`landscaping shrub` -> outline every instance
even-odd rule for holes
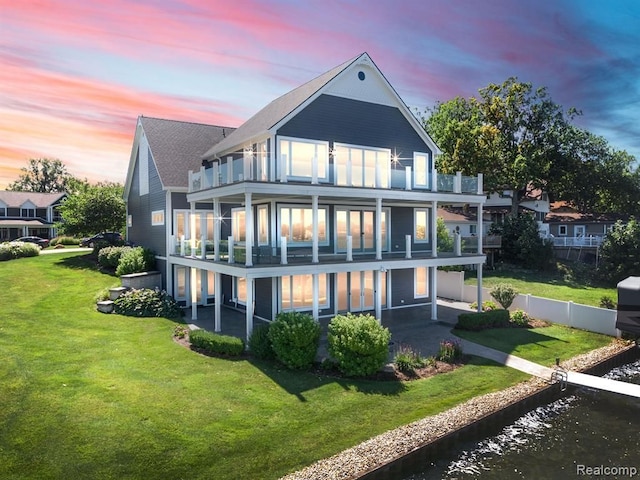
[[[497,305],[493,301],[487,300],[488,301],[483,301],[482,306],[482,311],[484,312],[488,311],[495,310],[497,309]],[[470,304],[470,308],[473,310],[477,310],[477,302],[474,302]]]
[[[233,356],[238,356],[243,354],[244,350],[244,342],[241,338],[218,334],[204,330],[194,330],[189,333],[189,339],[192,347],[214,354]]]
[[[321,330],[319,323],[314,320],[312,316],[299,312],[282,312],[277,315],[276,319],[271,325],[268,332],[268,336],[277,359],[290,369],[302,369],[310,367],[314,360],[318,349]]]
[[[510,313],[510,319],[511,323],[519,327],[527,327],[531,318],[525,311],[521,310],[516,310]]]
[[[128,274],[137,273],[153,270],[155,267],[155,255],[153,251],[142,247],[135,247],[122,253],[115,273],[119,276]]]
[[[155,317],[176,318],[182,316],[183,313],[178,304],[166,291],[157,289],[133,289],[126,292],[114,301],[114,311],[119,314],[128,316],[141,317]]]
[[[0,261],[5,261],[25,257],[39,256],[40,252],[40,248],[34,243],[13,241],[0,244]]]
[[[99,255],[100,250],[104,248],[110,247],[112,245],[106,240],[96,240],[98,241],[94,242],[94,246],[92,252],[95,255]]]
[[[397,350],[394,357],[394,363],[399,370],[405,373],[411,373],[416,369],[425,367],[436,360],[432,357],[428,358],[423,357],[411,347],[407,345],[401,345]]]
[[[366,376],[375,373],[386,363],[388,356],[388,347],[391,335],[388,329],[379,324],[375,317],[369,314],[354,315],[348,312],[346,315],[337,315],[331,321],[328,328],[328,349],[331,356],[337,361],[339,369],[345,374],[351,376]]]
[[[510,284],[503,283],[499,283],[493,287],[490,291],[490,295],[501,305],[503,309],[508,309],[512,304],[514,300],[518,295],[518,291]]]
[[[466,313],[458,315],[458,321],[455,328],[466,330],[477,331],[492,328],[508,327],[509,325],[510,316],[509,311],[500,309],[499,309],[489,311],[472,313]]]
[[[102,267],[111,268],[117,268],[120,260],[122,256],[125,252],[130,251],[133,247],[123,246],[110,246],[101,249],[98,253],[98,262]]]
[[[463,353],[462,348],[461,342],[459,340],[451,339],[447,339],[445,340],[441,340],[439,347],[439,352],[437,358],[442,361],[449,363],[453,363],[461,358]]]
[[[276,356],[269,338],[269,334],[270,324],[256,326],[252,332],[248,340],[249,349],[253,356],[260,359],[268,360],[272,360],[276,358]]]
[[[77,246],[80,244],[80,240],[76,238],[68,236],[60,236],[53,238],[50,242],[50,246],[63,245],[71,246],[72,245]]]

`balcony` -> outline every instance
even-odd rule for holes
[[[553,247],[563,248],[564,247],[599,247],[602,243],[604,239],[604,236],[593,236],[588,236],[566,237],[565,236],[559,237],[547,237],[546,240],[552,242]]]
[[[420,183],[410,166],[402,167],[394,166],[387,172],[376,171],[372,173],[368,171],[358,172],[358,176],[349,172],[346,176],[342,171],[339,176],[333,168],[329,168],[326,178],[319,176],[315,168],[310,176],[289,178],[285,175],[275,176],[266,168],[257,168],[255,163],[249,159],[243,158],[224,163],[213,162],[212,166],[208,168],[202,167],[197,171],[189,171],[189,193],[192,193],[246,181],[272,183],[301,182],[326,185],[363,187],[368,188],[410,190],[483,195],[482,173],[475,177],[462,176],[459,172],[455,175],[441,174],[434,169],[428,174],[426,180]]]

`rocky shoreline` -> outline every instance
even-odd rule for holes
[[[425,444],[472,423],[489,414],[497,411],[512,403],[523,399],[547,386],[548,381],[534,377],[529,380],[501,391],[476,397],[451,409],[381,434],[331,457],[319,461],[301,470],[285,476],[280,480],[316,480],[353,479],[406,454]],[[629,342],[617,340],[608,345],[576,357],[560,364],[565,370],[582,371],[621,352],[629,347]]]

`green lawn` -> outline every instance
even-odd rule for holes
[[[440,412],[477,395],[498,390],[528,378],[525,374],[479,359],[451,373],[409,383],[359,381],[326,378],[307,373],[294,373],[267,364],[245,360],[232,361],[201,356],[178,345],[170,338],[175,323],[166,319],[141,319],[97,313],[94,297],[101,289],[119,284],[118,279],[94,270],[87,254],[66,252],[0,263],[0,479],[13,479],[275,479],[395,427]],[[592,347],[581,339],[578,345],[559,343],[565,351],[582,352]]]
[[[490,329],[478,332],[455,330],[454,333],[459,337],[547,366],[555,365],[555,359],[559,357],[563,361],[587,351],[592,350],[608,345],[611,341],[611,337],[572,328],[557,324],[547,327],[530,329],[520,328],[510,328]]]
[[[522,294],[530,294],[535,296],[565,301],[572,301],[576,303],[593,306],[600,306],[600,300],[603,296],[607,296],[615,302],[617,298],[617,289],[586,285],[586,278],[580,278],[586,273],[567,271],[561,264],[561,269],[556,272],[539,272],[520,270],[483,270],[483,287],[490,288],[499,283],[510,283]],[[476,285],[475,275],[471,272],[465,272],[465,283]]]

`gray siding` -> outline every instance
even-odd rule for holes
[[[429,302],[430,298],[414,298],[414,271],[411,267],[407,269],[397,269],[391,271],[391,307],[397,307],[407,305],[419,304]]]
[[[260,278],[255,280],[255,308],[254,312],[256,316],[268,319],[271,319],[272,313],[272,278]]]

